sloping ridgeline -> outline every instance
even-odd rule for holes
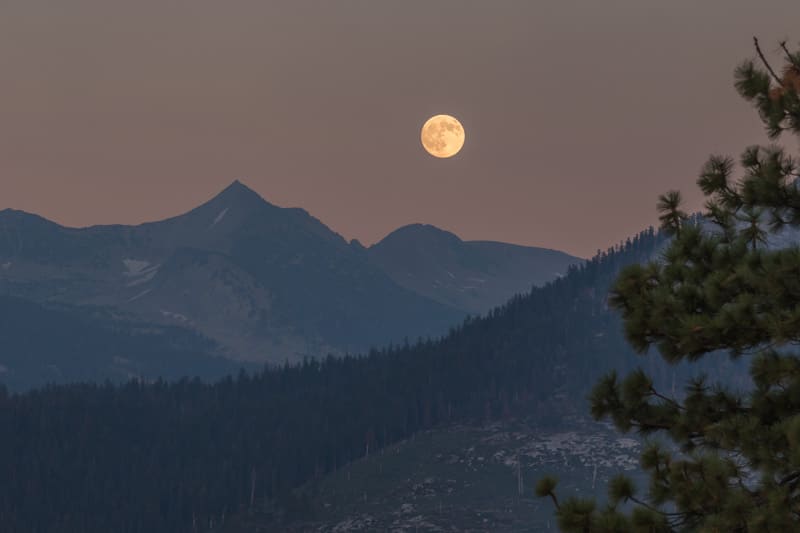
[[[0,392],[0,518],[5,531],[48,532],[174,532],[203,530],[259,500],[287,498],[290,489],[390,443],[399,441],[422,429],[458,421],[500,417],[518,412],[539,413],[543,422],[565,412],[587,409],[585,395],[600,373],[612,367],[625,371],[640,363],[623,340],[618,319],[606,308],[606,292],[622,265],[650,258],[664,239],[651,230],[569,272],[567,276],[515,299],[483,318],[469,319],[442,339],[375,351],[363,357],[331,358],[205,384],[196,379],[170,383],[111,385],[64,385],[12,396]],[[656,370],[663,383],[670,383],[673,368]]]

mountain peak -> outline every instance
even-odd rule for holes
[[[179,231],[187,233],[182,238],[190,241],[195,238],[188,235],[197,233],[199,228],[217,228],[217,235],[221,223],[231,229],[237,227],[253,214],[278,209],[273,205],[267,202],[255,191],[237,179],[230,184],[213,197],[188,212],[154,224],[167,223],[183,229]]]
[[[390,243],[411,242],[419,244],[426,243],[433,244],[437,243],[442,245],[447,244],[451,245],[463,242],[458,236],[450,232],[429,224],[414,223],[403,226],[395,230],[382,239],[377,245]]]
[[[214,216],[226,209],[228,211],[251,212],[258,211],[264,208],[272,208],[276,207],[268,202],[255,191],[237,179],[226,187],[215,196],[192,211],[206,212],[208,210],[214,212]]]
[[[256,201],[260,203],[268,203],[255,191],[238,179],[236,179],[211,200],[223,200],[236,203],[243,202],[252,202]]]

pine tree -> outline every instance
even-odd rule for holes
[[[619,430],[653,437],[641,453],[641,466],[649,477],[649,488],[640,496],[631,480],[622,475],[609,482],[609,504],[601,506],[592,501],[573,498],[558,503],[554,478],[541,479],[536,494],[553,499],[561,530],[569,532],[682,531],[757,532],[800,530],[800,357],[792,352],[792,345],[800,341],[800,247],[767,247],[769,237],[787,228],[800,226],[800,192],[797,161],[778,145],[747,147],[740,159],[740,177],[734,178],[737,167],[732,158],[713,156],[704,167],[697,182],[707,200],[702,219],[691,219],[680,210],[681,196],[673,191],[658,199],[663,228],[674,236],[660,259],[623,269],[613,288],[610,303],[621,312],[628,341],[641,354],[654,346],[667,362],[696,361],[713,352],[728,351],[733,358],[749,357],[751,386],[740,392],[703,377],[690,380],[682,397],[673,397],[657,391],[649,375],[639,370],[621,380],[614,372],[599,381],[590,396],[593,417],[612,420]],[[771,141],[786,134],[800,139],[800,55],[781,43],[783,69],[774,70],[755,39],[756,59],[744,62],[735,72],[737,91],[757,109]]]

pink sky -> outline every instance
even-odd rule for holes
[[[555,248],[585,257],[656,222],[655,197],[668,189],[681,188],[694,209],[702,204],[693,181],[709,152],[737,154],[748,144],[766,141],[757,116],[732,88],[732,69],[752,53],[752,35],[758,35],[771,54],[781,38],[800,45],[800,3],[796,0],[670,0],[544,0],[350,0],[288,1],[149,0],[4,0],[0,15],[0,206],[29,210],[67,225],[139,222],[167,217],[196,206],[238,177],[274,204],[304,207],[343,236],[370,244],[399,226],[414,222],[431,223],[470,239],[488,239]],[[461,119],[468,136],[463,152],[451,160],[434,160],[419,146],[419,128],[430,115],[449,113]]]

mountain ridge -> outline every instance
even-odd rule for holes
[[[556,250],[484,240],[463,240],[455,234],[428,224],[415,223],[397,229],[367,249],[370,259],[388,273],[396,283],[419,294],[444,304],[463,309],[472,314],[482,314],[504,303],[515,295],[529,291],[534,286],[543,284],[566,272],[567,268],[584,260]]]
[[[304,209],[279,207],[263,199],[258,193],[237,179],[204,203],[181,214],[161,220],[132,225],[116,224],[69,228],[37,215],[9,209],[0,212],[0,292],[48,306],[91,306],[108,310],[110,314],[164,326],[187,328],[214,342],[216,354],[239,361],[279,363],[326,355],[363,352],[372,347],[443,334],[469,314],[482,313],[516,293],[527,292],[536,281],[530,273],[511,281],[510,287],[493,288],[464,307],[458,298],[442,297],[440,289],[424,291],[404,281],[402,261],[380,256],[387,242],[410,231],[400,248],[392,250],[406,262],[423,262],[434,246],[425,244],[427,234],[446,238],[451,247],[465,247],[483,263],[516,261],[516,256],[478,250],[482,244],[465,242],[456,235],[425,224],[401,228],[367,249],[335,232]],[[473,271],[444,263],[438,266],[465,280]],[[458,292],[463,284],[443,289]],[[432,286],[435,279],[419,279]],[[415,237],[414,228],[424,231]],[[527,250],[509,245],[508,249]]]

